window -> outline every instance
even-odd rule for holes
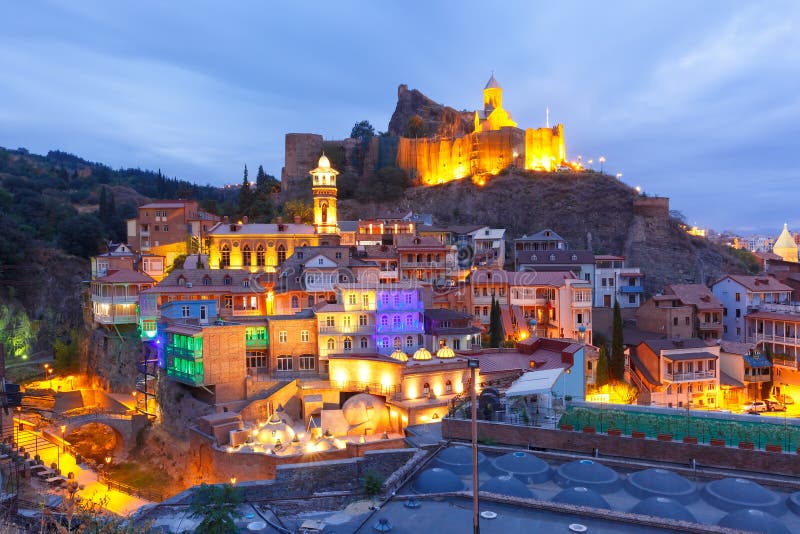
[[[242,250],[242,258],[243,266],[249,267],[251,264],[251,249],[249,245],[244,245],[243,249]]]
[[[352,293],[348,295],[348,301],[349,305],[356,305],[357,303],[357,297],[355,293]]]
[[[633,294],[629,294],[631,295],[628,295],[629,303],[631,304],[635,304],[637,301],[637,296]]]
[[[228,275],[226,275],[223,280],[223,285],[231,285],[232,283],[232,278]]]
[[[424,383],[423,388],[423,395],[425,396],[429,396],[430,394],[430,387],[429,383]]]
[[[399,336],[395,336],[393,339],[393,346],[394,348],[399,350],[402,342],[400,337]]]
[[[369,294],[366,294],[362,295],[362,303],[364,308],[369,308]]]
[[[381,301],[384,306],[388,306],[389,302],[389,295],[385,293],[381,295]]]
[[[483,287],[482,290],[482,296],[488,296],[488,291],[486,287]]]
[[[293,371],[293,359],[291,355],[279,355],[277,358],[277,371]]]
[[[476,316],[476,317],[480,315],[481,308],[479,306],[475,306],[474,309],[474,316]]]
[[[489,308],[486,306],[484,306],[482,310],[482,311],[483,316],[488,316],[489,314]]]
[[[672,385],[669,385],[667,388],[667,393],[668,395],[672,395]]]
[[[362,314],[360,315],[359,316],[359,326],[363,327],[368,325],[368,319],[367,315]]]
[[[690,318],[691,317],[687,316],[685,318],[685,325],[689,325],[690,323]]]
[[[735,300],[736,302],[740,302],[741,300],[741,293],[737,292],[736,294],[735,292]]]
[[[243,288],[244,287],[250,287],[250,280],[248,279],[246,279],[242,281]]]
[[[335,259],[342,259],[342,253],[340,252],[336,252],[335,255]]]
[[[398,315],[394,315],[393,318],[392,323],[393,329],[397,330],[401,328],[402,326],[402,320],[400,316]]]
[[[299,356],[299,370],[304,371],[309,371],[315,369],[315,359],[314,355],[307,354]]]
[[[452,393],[453,388],[452,387],[452,382],[449,380],[448,379],[445,385],[445,393],[448,394]]]
[[[414,341],[413,336],[407,336],[406,339],[406,347],[409,349],[413,347],[414,345]]]
[[[727,307],[724,307],[723,310],[723,316],[726,317],[728,316],[728,311]]]
[[[262,267],[265,266],[265,257],[264,246],[261,244],[259,244],[256,249],[256,263],[258,267]]]
[[[737,308],[735,314],[736,318],[740,318],[741,316],[741,309]]]
[[[277,248],[277,260],[278,264],[282,264],[286,259],[286,249],[284,245],[283,244],[279,244]]]
[[[390,346],[390,342],[388,337],[383,337],[381,340],[381,346],[385,348],[389,348]]]
[[[291,307],[295,309],[298,308],[299,308],[299,300],[297,296],[292,296],[291,299]]]
[[[413,301],[413,295],[410,293],[409,293],[405,295],[405,301],[406,305],[411,305]]]
[[[678,317],[673,317],[673,326],[677,326],[678,324]]]
[[[405,322],[407,328],[409,328],[413,327],[414,323],[414,319],[413,315],[406,315]]]
[[[335,350],[336,346],[336,342],[333,338],[329,338],[326,343],[327,351],[331,351]]]
[[[577,323],[579,324],[583,323],[583,314],[579,313],[577,315]]]
[[[211,279],[207,274],[202,280],[202,285],[205,286],[210,286],[211,284]]]
[[[308,307],[313,307],[314,305],[314,297],[313,295],[309,295],[307,299],[308,305]]]
[[[395,307],[399,307],[400,303],[400,296],[399,294],[395,294],[393,297],[393,303]]]
[[[677,387],[677,393],[678,395],[682,394],[683,390],[682,384],[678,384]]]
[[[330,316],[326,316],[326,326],[329,327],[334,327],[335,325],[335,318],[336,317],[328,315]]]
[[[307,330],[302,330],[301,333],[301,342],[308,342],[309,340],[309,331]]]
[[[280,331],[279,332],[279,342],[282,343],[286,343],[288,339],[288,332],[284,330]]]
[[[352,349],[352,339],[348,337],[344,339],[343,343],[343,347],[344,351],[351,351]]]
[[[460,350],[461,348],[461,340],[457,338],[454,338],[452,341],[452,346],[453,350]]]
[[[247,367],[251,369],[267,368],[268,364],[267,361],[268,359],[266,353],[259,351],[248,352],[246,353]]]
[[[343,316],[343,327],[347,329],[351,329],[351,319],[352,319],[350,315],[347,315]]]
[[[364,349],[368,348],[368,340],[366,337],[362,337],[361,339],[360,337],[360,346],[363,350]]]
[[[230,265],[230,248],[228,244],[223,244],[221,251],[220,268],[228,268]]]
[[[232,296],[230,295],[227,295],[223,296],[223,308],[227,309],[231,309],[232,307]]]
[[[388,327],[389,323],[389,319],[387,315],[382,315],[381,318],[381,327],[386,328]]]
[[[187,305],[183,305],[181,308],[181,316],[182,318],[186,318],[190,317],[190,307]]]

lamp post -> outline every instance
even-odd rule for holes
[[[47,380],[48,374],[49,368],[50,370],[50,365],[49,363],[45,363],[43,366],[44,371],[43,372],[43,379],[46,380]]]
[[[21,406],[16,407],[17,417],[15,421],[13,417],[12,420],[13,429],[16,437],[14,441],[17,447],[19,446],[19,428],[21,413]]]
[[[47,369],[48,377],[49,375],[50,388],[52,391],[53,387],[53,383],[52,385],[53,378],[53,374],[54,370],[53,369],[48,367]]]
[[[235,486],[237,481],[237,479],[235,476],[230,478],[230,484],[231,486]]]
[[[603,174],[604,164],[606,160],[606,158],[605,157],[601,155],[598,159],[599,163],[600,162],[601,167],[600,171],[602,175]]]
[[[479,360],[473,358],[468,360],[468,364],[471,378],[470,382],[471,408],[472,451],[472,473],[473,515],[473,530],[474,534],[480,534],[479,511],[479,501],[478,460],[477,435],[477,396],[476,371],[479,367]]]
[[[623,175],[622,173],[617,173],[616,176],[617,180],[621,181],[621,179]]]

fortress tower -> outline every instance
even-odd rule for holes
[[[340,173],[331,167],[329,160],[323,153],[318,162],[318,166],[309,172],[312,176],[312,184],[314,225],[318,234],[323,235],[338,235],[339,231],[337,219],[337,193],[336,176]]]

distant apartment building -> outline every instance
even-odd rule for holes
[[[505,264],[506,247],[505,246],[505,229],[500,229],[485,227],[469,233],[473,240],[474,256],[473,264],[481,267],[496,268],[503,269]]]
[[[320,362],[318,358],[318,336],[317,319],[312,310],[308,309],[294,314],[271,316],[267,318],[269,346],[268,361],[263,361],[263,354],[248,353],[248,369],[257,369],[254,373],[269,373],[272,378],[278,380],[290,378],[309,378],[319,375],[327,375],[327,362]]]
[[[548,271],[571,271],[579,278],[594,285],[595,277],[595,263],[594,254],[589,251],[567,250],[527,251],[517,250],[517,271],[543,272]]]
[[[459,271],[456,256],[456,247],[452,245],[445,245],[435,238],[430,236],[416,236],[404,234],[396,235],[395,243],[399,258],[400,280],[412,280],[440,285],[446,285],[450,283],[454,283]]]
[[[546,229],[530,235],[525,235],[514,240],[514,269],[519,270],[519,262],[520,252],[527,252],[553,250],[565,250],[568,248],[565,240],[551,229]]]
[[[594,307],[614,307],[614,301],[618,302],[621,308],[636,308],[642,304],[644,292],[644,275],[639,268],[625,267],[625,260],[624,256],[596,255],[594,259]]]
[[[704,407],[714,408],[718,406],[720,389],[719,357],[720,349],[718,345],[708,346],[705,341],[695,338],[686,339],[664,339],[643,341],[630,352],[631,380],[639,389],[639,403],[678,408],[692,406],[697,409]]]
[[[746,331],[745,316],[756,311],[762,311],[766,312],[765,305],[786,305],[790,304],[792,288],[780,282],[776,278],[764,276],[728,275],[713,284],[712,289],[713,295],[723,304],[723,339],[731,341],[749,341],[758,342],[747,338]]]
[[[177,255],[191,253],[190,248],[200,250],[204,234],[221,219],[217,216],[200,210],[197,201],[189,200],[166,200],[152,202],[139,207],[137,218],[127,220],[127,243],[136,251],[142,253],[151,253],[164,256],[169,266]]]
[[[723,340],[720,344],[720,381],[723,399],[722,406],[737,409],[745,402],[751,400],[759,400],[763,398],[762,385],[772,381],[772,372],[773,364],[763,353],[756,349],[754,344],[729,341]]]
[[[709,288],[701,284],[671,284],[666,286],[662,294],[651,297],[637,311],[637,328],[642,331],[656,333],[670,338],[698,338],[710,341],[722,339],[723,329],[723,305],[713,294]]]
[[[442,346],[446,346],[456,351],[463,350],[470,350],[481,347],[481,335],[485,329],[474,325],[472,315],[448,309],[425,309],[424,314],[426,345],[429,349],[436,351]]]

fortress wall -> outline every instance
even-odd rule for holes
[[[285,165],[282,169],[281,178],[282,192],[285,198],[292,198],[293,189],[297,190],[295,185],[300,181],[309,179],[309,171],[315,168],[322,150],[323,142],[322,136],[317,134],[291,133],[285,135]]]
[[[525,132],[525,169],[533,169],[540,167],[551,170],[556,166],[566,159],[564,138],[563,133],[563,125],[560,124],[552,128],[527,129]]]
[[[649,217],[669,217],[669,198],[665,197],[649,197],[647,198],[638,198],[633,200],[633,208],[634,214]]]

